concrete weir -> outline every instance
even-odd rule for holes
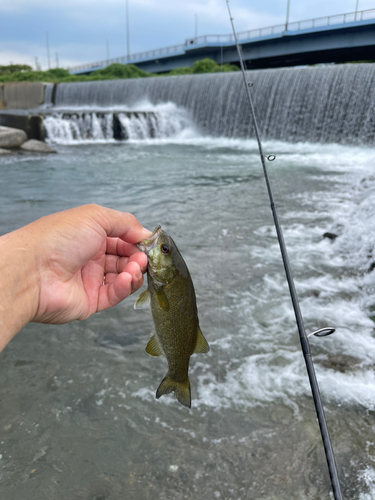
[[[105,110],[61,110],[57,111],[53,109],[42,109],[37,113],[28,114],[27,111],[14,110],[0,111],[0,126],[10,127],[16,129],[22,130],[27,133],[28,138],[43,141],[47,139],[62,139],[64,135],[66,139],[77,140],[94,139],[101,128],[103,136],[98,139],[106,139],[125,140],[130,139],[129,124],[143,128],[146,137],[155,137],[158,127],[158,119],[155,113],[151,111],[122,111],[116,112]]]
[[[5,110],[0,112],[0,125],[23,130],[27,135],[29,139],[44,141],[45,136],[42,116],[34,113],[30,114],[17,110],[34,109],[42,105],[45,100],[45,89],[48,84],[43,82],[16,82],[12,83],[6,83],[0,84],[0,110]]]
[[[57,85],[40,82],[21,82],[19,83],[8,83],[0,84],[0,126],[10,127],[26,132],[28,139],[43,141],[49,138],[48,129],[45,125],[45,119],[55,120],[55,129],[60,126],[60,132],[65,133],[69,127],[73,130],[68,134],[74,139],[91,139],[96,133],[92,131],[99,122],[104,131],[104,135],[106,139],[125,140],[129,138],[127,128],[124,124],[124,120],[136,120],[148,129],[148,134],[152,137],[155,133],[155,118],[153,112],[141,111],[121,111],[117,112],[99,109],[75,110],[68,109],[58,110],[54,107],[54,98]]]
[[[45,100],[45,87],[50,84],[42,82],[13,82],[11,83],[6,83],[0,84],[0,109],[28,109],[35,108],[43,104]]]

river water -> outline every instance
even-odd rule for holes
[[[175,240],[189,267],[196,289],[201,328],[212,349],[207,355],[194,355],[191,360],[192,410],[181,407],[171,394],[155,401],[155,392],[167,369],[165,358],[149,358],[144,350],[153,328],[150,310],[133,310],[138,292],[115,308],[79,322],[63,325],[28,324],[0,354],[0,497],[7,500],[121,500],[223,499],[228,500],[320,500],[332,498],[325,459],[257,150],[253,140],[204,137],[192,127],[185,127],[170,137],[133,139],[120,142],[103,137],[90,141],[49,138],[59,154],[48,156],[17,154],[0,159],[1,235],[44,215],[90,202],[134,213],[143,225],[152,230],[159,223]],[[310,340],[345,499],[370,500],[375,497],[375,391],[374,284],[375,175],[374,148],[353,146],[265,141],[264,149],[278,158],[268,164],[307,331],[331,325],[338,329],[331,337]],[[339,235],[334,240],[322,237],[325,231]]]

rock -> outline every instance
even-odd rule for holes
[[[22,150],[35,152],[50,153],[58,153],[44,142],[33,139],[32,139],[27,141],[21,146]]]
[[[0,125],[3,126],[14,128],[25,131],[29,139],[45,140],[45,134],[43,122],[43,117],[38,114],[20,114],[14,111],[12,111],[5,113],[0,111]],[[0,98],[0,110],[1,108],[1,96]]]
[[[0,126],[0,148],[4,147],[7,148],[12,148],[21,146],[27,139],[27,134],[22,130],[10,127]]]
[[[333,233],[327,232],[323,234],[323,238],[327,238],[331,240],[334,240],[339,236]]]
[[[11,153],[11,151],[7,149],[4,149],[0,148],[0,156],[2,155],[6,155]]]

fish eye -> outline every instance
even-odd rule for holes
[[[161,245],[161,250],[164,254],[168,254],[170,250],[168,246],[164,244]]]

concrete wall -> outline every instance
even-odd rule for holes
[[[3,91],[3,85],[0,84],[0,109],[5,109],[5,105]]]
[[[34,108],[44,103],[44,92],[46,83],[40,82],[19,82],[15,83],[3,83],[0,87],[0,109],[27,109]]]

